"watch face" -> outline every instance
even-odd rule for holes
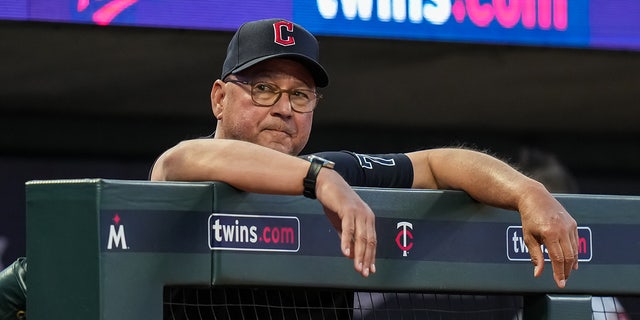
[[[313,155],[310,155],[306,158],[311,162],[317,162],[321,163],[322,166],[328,168],[333,169],[335,165],[335,163],[324,158]]]

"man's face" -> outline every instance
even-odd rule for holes
[[[252,100],[249,85],[218,81],[214,85],[211,96],[213,112],[218,120],[215,138],[231,139],[247,141],[282,152],[293,155],[299,154],[306,144],[308,140],[312,126],[313,112],[305,113],[296,112],[291,108],[289,94],[283,92],[280,98],[272,107],[257,106]],[[230,75],[227,80],[238,79],[251,82],[265,82],[273,84],[284,90],[291,89],[308,89],[315,90],[313,79],[308,70],[301,64],[295,61],[286,59],[270,59],[254,66],[236,75]]]

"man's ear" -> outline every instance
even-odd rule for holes
[[[220,80],[216,80],[213,85],[211,90],[211,94],[210,94],[212,110],[215,117],[219,120],[222,118],[223,108],[224,110],[223,104],[224,94],[225,96],[224,89],[224,83]]]

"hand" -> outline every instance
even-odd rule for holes
[[[336,172],[326,169],[321,169],[316,187],[317,198],[321,203],[328,218],[340,236],[341,242],[341,249],[344,255],[354,260],[354,269],[364,277],[376,272],[375,261],[377,242],[375,224],[375,215],[370,208]]]
[[[524,196],[519,209],[521,216],[525,243],[529,251],[534,268],[534,277],[540,276],[544,268],[544,257],[540,245],[545,244],[552,265],[554,280],[559,288],[564,288],[572,270],[578,270],[578,242],[577,223],[557,200],[545,190],[532,192]]]

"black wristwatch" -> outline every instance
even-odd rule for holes
[[[316,187],[316,180],[320,170],[323,167],[333,169],[336,163],[314,155],[310,155],[306,157],[311,163],[308,171],[306,176],[303,181],[304,190],[303,195],[308,198],[316,199],[316,195],[315,191]]]

